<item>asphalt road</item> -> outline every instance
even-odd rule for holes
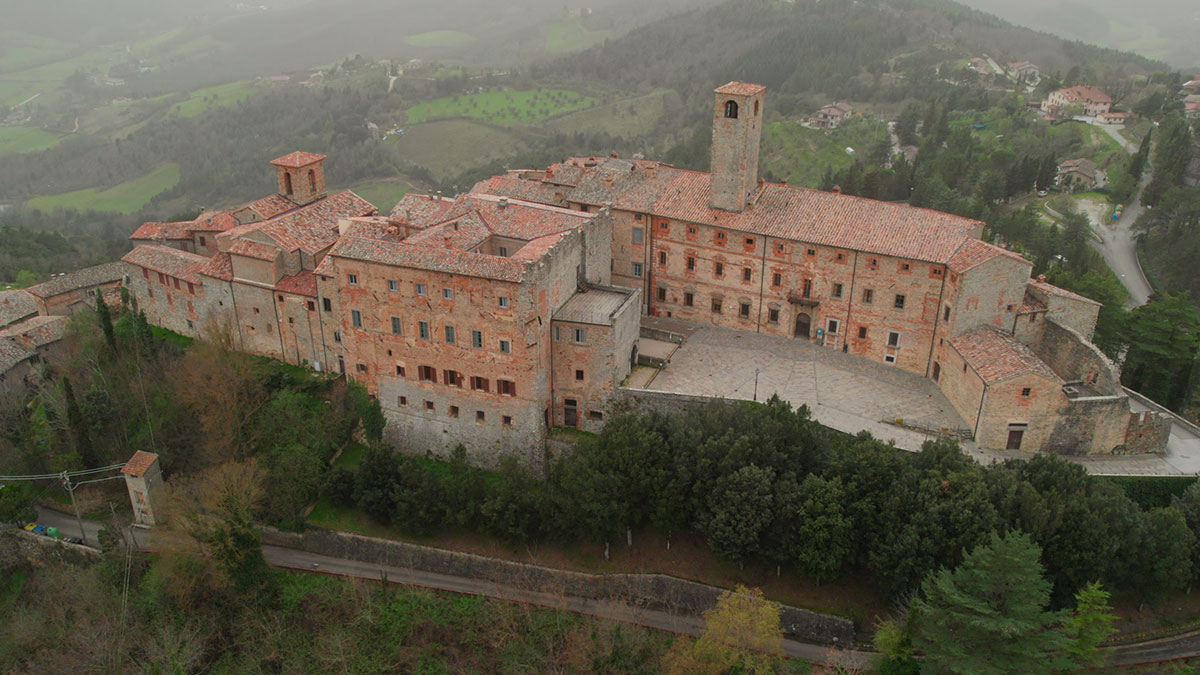
[[[1102,237],[1103,241],[1091,240],[1092,245],[1101,255],[1129,292],[1131,298],[1127,304],[1130,308],[1146,304],[1153,290],[1142,269],[1137,255],[1136,236],[1130,228],[1145,209],[1140,200],[1140,190],[1139,195],[1133,202],[1127,205],[1120,220],[1115,222],[1093,223],[1094,229]],[[1150,179],[1150,171],[1147,167],[1141,186],[1143,189]]]

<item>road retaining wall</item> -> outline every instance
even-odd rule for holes
[[[596,575],[555,569],[401,542],[315,528],[296,534],[264,528],[262,542],[332,557],[475,579],[545,593],[555,593],[583,599],[619,601],[637,607],[680,614],[696,615],[712,608],[723,589],[659,574],[614,574]],[[847,618],[781,605],[781,623],[787,637],[801,641],[847,646],[853,643],[855,632],[853,622]]]

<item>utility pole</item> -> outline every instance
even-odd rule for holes
[[[757,403],[757,394],[758,388],[759,372],[760,372],[758,368],[756,368],[755,373],[755,377],[753,399]]]
[[[68,490],[77,521],[80,532],[80,536],[85,545],[89,545],[87,538],[86,531],[83,524],[80,512],[74,493],[74,486],[65,471],[60,475],[63,486]]]

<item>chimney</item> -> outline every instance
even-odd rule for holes
[[[611,172],[606,172],[603,174],[603,178],[607,186],[611,188],[613,186],[614,178]]]
[[[449,249],[453,248],[452,243],[452,235],[446,232],[443,239],[445,248]]]
[[[834,185],[831,191],[835,194],[842,194],[842,190],[840,186],[841,185]]]
[[[498,205],[500,209],[505,209],[508,205],[508,197],[500,197],[498,201]]]
[[[610,158],[614,158],[615,159],[619,158],[619,154],[615,151],[610,153]]]
[[[553,176],[553,171],[552,167],[547,167],[545,171],[545,175],[544,178],[547,179],[551,179]]]

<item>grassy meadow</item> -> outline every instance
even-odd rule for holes
[[[113,212],[128,214],[140,210],[155,196],[175,186],[179,181],[180,169],[178,164],[168,163],[141,177],[101,191],[94,188],[89,188],[60,194],[37,197],[26,202],[27,207],[47,211],[70,208],[82,211],[89,210]]]

